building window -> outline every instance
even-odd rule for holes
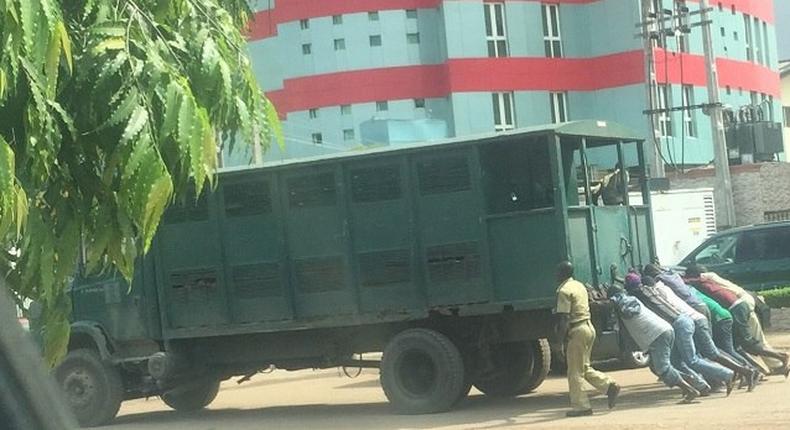
[[[388,102],[386,101],[377,101],[376,104],[376,110],[377,112],[381,112],[388,111]]]
[[[407,9],[406,11],[406,15],[407,19],[417,19],[418,17],[418,13],[416,9]]]
[[[558,93],[549,93],[550,99],[551,119],[552,123],[560,123],[567,122],[568,118],[567,111],[567,94],[563,92]]]
[[[694,105],[694,90],[692,85],[683,85],[683,107],[685,108],[683,112],[684,124],[686,134],[691,137],[697,137],[697,130],[695,118],[695,111],[690,107]]]
[[[761,31],[760,21],[756,18],[754,18],[754,27],[755,35],[754,39],[755,43],[755,49],[754,47],[755,52],[756,62],[761,65],[764,64]]]
[[[338,51],[345,50],[345,40],[341,38],[342,39],[334,39],[334,47],[335,51]]]
[[[420,42],[420,37],[419,33],[407,33],[407,43],[410,44],[419,44]]]
[[[507,92],[503,93],[492,93],[492,97],[495,131],[503,131],[515,128],[513,93],[511,92]]]
[[[784,119],[784,125],[786,128],[790,128],[790,106],[785,106],[783,107]]]
[[[721,37],[726,37],[726,31],[725,27],[721,26],[723,27],[720,27],[720,31]]]
[[[369,36],[369,42],[371,47],[376,47],[381,46],[382,42],[381,35],[373,35]]]
[[[309,29],[310,25],[309,24],[309,20],[307,19],[301,19],[300,22],[300,26],[301,30],[305,30]]]
[[[665,85],[658,85],[658,104],[659,114],[658,113],[660,135],[664,137],[673,136],[672,121],[672,116],[668,109],[671,102],[671,86]]]
[[[727,95],[731,95],[732,93],[731,88],[730,86],[726,86],[725,89],[726,89],[726,93]]]
[[[425,108],[425,99],[423,98],[415,98],[414,101],[414,107],[417,108]]]
[[[313,133],[312,136],[312,140],[313,144],[321,144],[323,143],[322,134],[320,133]]]
[[[753,38],[751,26],[751,16],[744,14],[744,30],[745,38],[746,56],[748,61],[754,61],[753,44]]]
[[[379,21],[379,12],[377,11],[371,11],[369,12],[368,13],[368,17],[369,21]]]
[[[733,37],[735,41],[739,41],[739,33],[736,31],[733,32]]]
[[[770,67],[771,62],[770,55],[770,45],[769,41],[771,40],[769,37],[768,27],[766,23],[762,21],[763,32],[764,36],[763,39],[765,42],[764,52],[765,60],[765,65]]]
[[[489,57],[504,57],[508,56],[507,42],[504,12],[504,3],[484,3],[484,9],[486,33],[486,37]]]
[[[305,44],[302,44],[302,51],[303,55],[310,55],[311,53],[311,44],[309,43]]]
[[[318,116],[318,109],[314,108],[313,109],[309,109],[308,114],[309,112],[309,118],[312,119],[316,119]]]
[[[333,25],[342,25],[343,23],[343,16],[341,15],[333,15],[332,18]]]
[[[341,115],[351,115],[352,111],[351,105],[347,104],[348,105],[340,105]]]
[[[559,5],[555,4],[542,4],[542,14],[545,52],[546,56],[552,58],[559,58],[563,56],[562,51],[559,10]]]
[[[354,129],[344,129],[343,131],[343,135],[344,141],[353,141],[355,138],[355,134]]]

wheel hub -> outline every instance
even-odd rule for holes
[[[88,406],[96,395],[96,385],[93,377],[83,369],[74,369],[66,375],[63,381],[63,388],[71,405],[77,408]]]
[[[433,359],[426,352],[415,350],[405,352],[398,367],[399,378],[404,389],[411,394],[417,396],[421,396],[427,394],[434,386],[437,376],[437,370]]]

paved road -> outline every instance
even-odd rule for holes
[[[790,384],[782,377],[772,377],[753,392],[737,391],[730,397],[715,395],[692,405],[679,405],[679,392],[661,386],[647,369],[610,372],[624,387],[619,406],[611,412],[606,409],[606,399],[599,396],[592,401],[597,414],[592,417],[569,419],[563,417],[567,406],[566,381],[561,378],[550,378],[533,394],[513,399],[500,400],[487,398],[474,390],[469,398],[454,412],[424,416],[400,416],[392,414],[378,383],[377,371],[367,371],[354,380],[343,376],[336,370],[291,372],[276,372],[270,375],[262,375],[243,385],[230,381],[226,382],[216,401],[206,411],[185,415],[170,411],[159,399],[139,400],[125,403],[115,424],[106,428],[117,430],[197,430],[320,429],[520,429],[634,429],[639,428],[662,429],[688,428],[699,429],[746,429],[785,428],[790,422]],[[790,349],[790,332],[772,333],[770,337],[775,346]]]

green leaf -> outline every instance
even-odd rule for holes
[[[163,174],[154,184],[148,197],[148,203],[146,203],[143,233],[144,247],[145,253],[149,250],[160,220],[162,217],[166,208],[172,197],[173,189],[173,185],[169,175]]]
[[[59,21],[56,27],[56,31],[61,45],[63,56],[65,60],[68,67],[69,73],[73,73],[73,57],[72,53],[71,42],[67,31],[65,25],[62,21]]]
[[[97,44],[92,50],[95,55],[100,55],[108,51],[116,51],[124,49],[126,45],[125,39],[121,37],[110,37]]]
[[[123,98],[118,106],[110,117],[100,128],[100,129],[117,125],[126,120],[131,116],[135,109],[140,107],[139,103],[138,92],[135,87],[131,87],[124,98]]]
[[[89,33],[104,36],[111,36],[117,38],[122,38],[126,36],[126,29],[123,23],[105,22],[98,25],[93,26],[88,29]]]
[[[27,218],[29,210],[28,205],[28,199],[26,194],[23,188],[17,186],[16,193],[16,213],[15,217],[16,223],[16,231],[17,237],[21,236],[25,222]]]
[[[120,143],[122,145],[126,144],[137,136],[145,126],[148,120],[148,113],[144,106],[138,105],[135,108],[129,120],[121,138]]]
[[[265,112],[267,124],[272,132],[280,148],[284,148],[284,136],[278,114],[275,107],[273,103],[266,101],[265,106]],[[263,139],[262,142],[266,142]]]

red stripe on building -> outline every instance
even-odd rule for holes
[[[332,73],[285,80],[283,89],[266,92],[282,115],[312,108],[388,100],[400,100],[414,98],[439,98],[458,92],[535,91],[591,91],[644,83],[643,51],[631,51],[625,53],[585,59],[569,58],[560,59],[546,58],[493,58],[451,59],[446,64],[396,67]],[[719,59],[720,85],[779,96],[779,74],[769,69],[752,63]],[[706,78],[702,56],[684,55],[682,80],[679,60],[670,57],[665,74],[660,66],[659,82],[705,86]],[[663,53],[658,52],[657,64],[663,64]]]
[[[549,90],[550,91],[587,91],[636,84],[644,81],[643,55],[640,50],[592,58],[569,58],[519,57],[461,59],[452,59],[448,61],[450,88],[452,92]]]
[[[256,12],[251,20],[248,38],[253,41],[271,37],[277,34],[277,24],[304,19],[373,11],[398,10],[428,8],[439,8],[444,0],[290,0],[278,0],[275,8]],[[748,14],[772,24],[774,20],[774,12],[773,3],[768,0],[711,0],[711,6],[716,7],[720,2],[725,10],[730,10],[734,5],[736,12]],[[496,0],[499,2],[541,2],[557,4],[586,4],[598,2],[603,0]],[[696,3],[700,0],[689,0]],[[468,1],[466,0],[452,0],[456,1]],[[494,0],[481,0],[485,2]]]
[[[747,91],[754,91],[771,95],[778,98],[780,94],[780,77],[778,73],[764,66],[749,62],[718,58],[717,67],[719,74],[719,87],[741,88]],[[707,86],[707,75],[703,56],[670,52],[658,50],[655,55],[657,77],[658,83],[682,84],[700,86]]]

